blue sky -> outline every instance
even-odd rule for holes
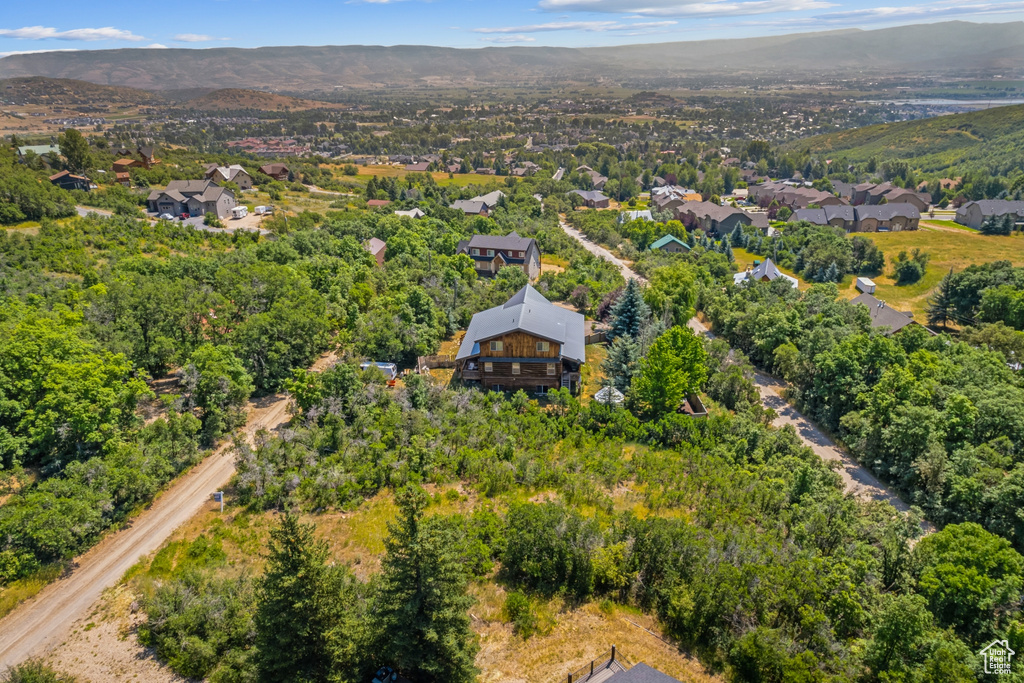
[[[223,46],[248,47],[271,45],[418,44],[469,47],[513,45],[594,46],[753,36],[855,27],[869,28],[957,19],[982,22],[1004,22],[1024,19],[1024,0],[709,0],[316,0],[300,2],[273,0],[184,0],[158,7],[149,2],[98,0],[86,3],[61,0],[41,3],[6,0],[0,18],[0,55],[34,51],[147,47],[206,48]]]

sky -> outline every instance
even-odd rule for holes
[[[1024,0],[698,0],[179,0],[171,6],[156,6],[151,3],[98,0],[86,3],[58,0],[42,3],[4,0],[0,20],[0,55],[43,51],[124,48],[196,48],[289,45],[409,44],[477,48],[492,46],[598,46],[757,36],[847,28],[871,28],[959,19],[977,22],[1003,22],[1024,20]]]

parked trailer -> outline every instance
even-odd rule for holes
[[[398,374],[398,369],[396,364],[383,362],[365,362],[360,364],[360,368],[364,371],[371,367],[375,367],[381,371],[387,380],[388,386],[395,386]]]
[[[858,290],[864,293],[873,294],[876,288],[876,284],[870,279],[862,277],[858,277],[855,282],[855,285]]]

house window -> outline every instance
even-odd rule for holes
[[[487,256],[490,257],[494,256],[494,252],[495,253],[493,249],[488,249],[487,252]]]
[[[545,341],[537,341],[536,344],[536,352],[549,352],[549,342]]]
[[[479,249],[477,248],[472,248],[471,251],[472,255],[477,256],[480,254]]]
[[[537,385],[536,388],[536,393],[538,394],[545,395],[548,391],[548,387],[544,385]]]
[[[498,352],[503,351],[503,341],[490,341],[490,350]]]
[[[498,392],[502,391],[503,389],[502,385],[498,384],[492,384],[492,390]]]
[[[484,365],[484,372],[488,373],[493,372],[493,363],[489,362],[485,362]]]
[[[512,374],[515,375],[519,375],[520,373],[520,363],[514,362],[512,364]]]

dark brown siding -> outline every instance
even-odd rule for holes
[[[503,342],[503,349],[499,351],[490,351],[490,340],[480,342],[480,357],[515,358],[545,358],[558,359],[560,352],[560,345],[555,342],[549,342],[549,350],[545,352],[536,351],[536,343],[545,340],[522,332],[514,332],[495,339]]]

